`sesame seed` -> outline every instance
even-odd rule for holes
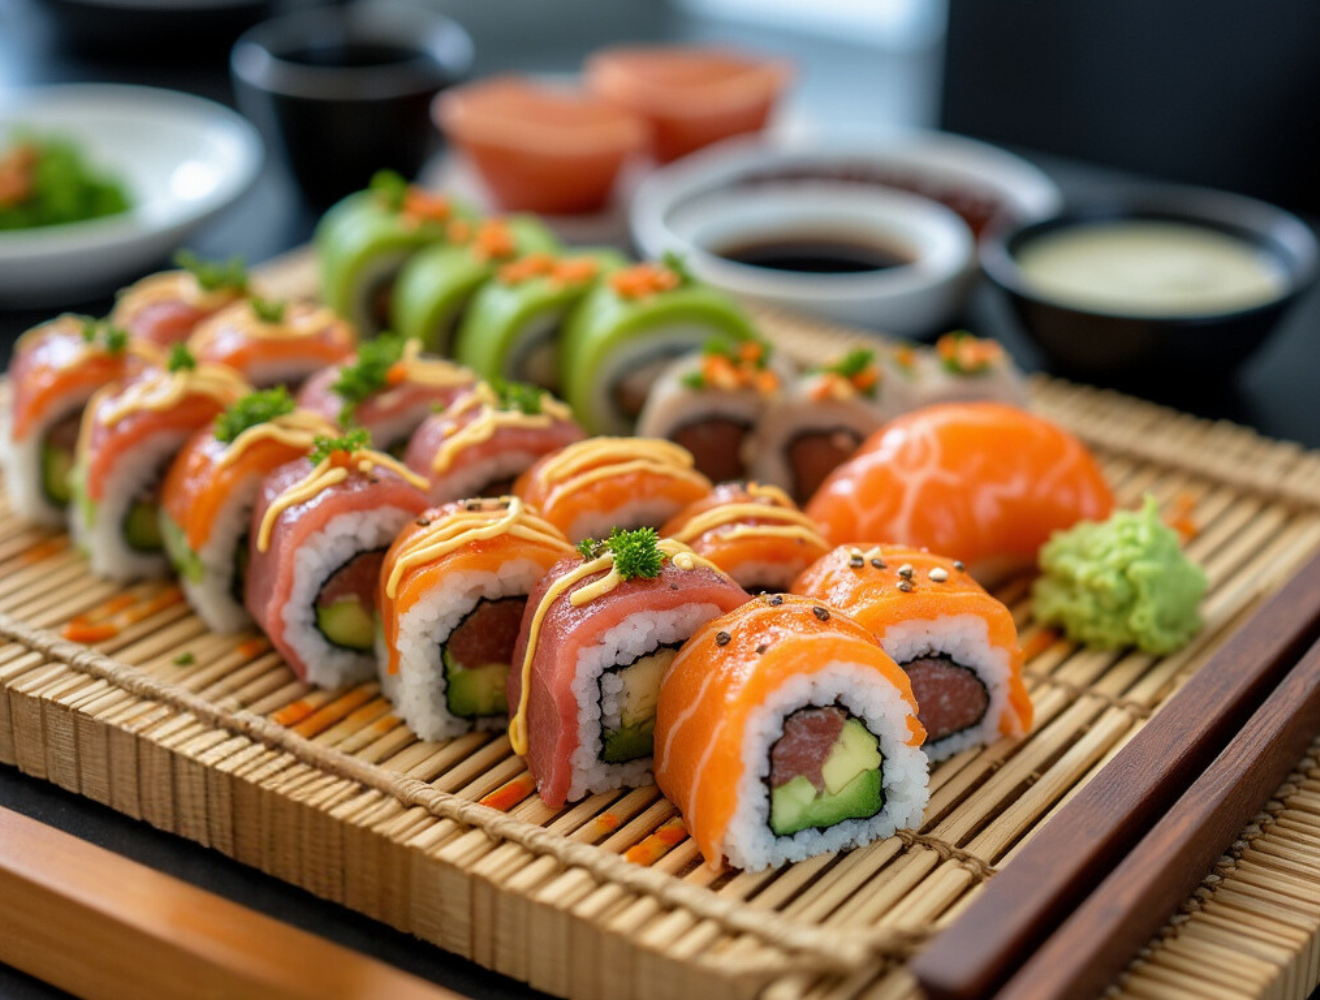
[[[724,631],[718,631],[715,638],[717,646],[726,646],[731,640],[730,634]]]
[[[823,622],[830,620],[830,613],[826,608],[819,606],[813,606],[813,612],[818,619]]]
[[[937,583],[941,583],[945,582],[949,579],[949,575],[948,571],[941,567],[937,567],[930,570],[929,576],[931,580]]]
[[[898,583],[898,589],[905,593],[909,593],[913,591],[913,586],[908,580],[904,579]]]
[[[767,651],[769,647],[768,644],[762,643],[764,644],[759,644],[756,648],[756,652],[758,655],[763,654]]]
[[[886,565],[882,559],[878,557],[871,559],[871,564],[874,568],[882,570],[886,568]]]
[[[769,605],[774,606],[779,606],[783,604],[783,596],[777,594],[770,597],[768,600]]]
[[[954,569],[958,572],[965,572],[965,564],[960,560],[958,561],[954,561],[953,565]]]
[[[914,570],[911,564],[903,564],[897,571],[898,575],[906,579],[911,579],[914,574]]]
[[[862,568],[865,564],[865,560],[861,554],[855,554],[850,557],[849,562],[850,567],[855,568]]]

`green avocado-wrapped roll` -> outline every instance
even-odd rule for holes
[[[474,217],[471,210],[443,196],[433,194],[411,185],[394,172],[384,171],[376,175],[369,189],[347,196],[326,213],[316,229],[314,244],[319,265],[323,301],[355,326],[363,337],[371,337],[388,326],[390,294],[401,267],[419,248],[445,240],[449,223]]]
[[[494,273],[499,266],[523,254],[535,252],[554,252],[560,248],[557,239],[539,220],[529,215],[489,219],[466,227],[452,226],[448,242],[429,247],[417,253],[404,266],[395,285],[391,305],[392,328],[407,338],[416,338],[432,353],[448,356],[466,306],[473,295]]]
[[[546,253],[532,253],[501,267],[493,278],[478,290],[467,307],[454,347],[454,360],[475,370],[481,377],[534,384],[555,394],[559,389],[559,347],[562,330],[574,307],[595,287],[601,277],[626,265],[626,259],[616,251],[606,249],[559,257]]]
[[[646,263],[615,271],[584,298],[568,322],[560,348],[560,375],[565,397],[579,422],[593,435],[629,435],[659,373],[676,357],[698,349],[713,336],[736,342],[755,337],[755,329],[741,309],[723,293],[690,279],[678,261],[668,259],[664,264]]]

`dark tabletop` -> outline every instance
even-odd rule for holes
[[[829,120],[936,124],[942,60],[938,49],[896,54],[849,43],[700,20],[651,0],[566,0],[544,5],[510,2],[467,2],[456,8],[477,42],[477,74],[512,68],[534,71],[572,71],[589,50],[607,42],[638,39],[723,40],[792,55],[802,70],[795,100],[798,113]],[[221,895],[475,997],[528,997],[532,992],[520,985],[206,850],[5,767],[0,767],[0,805],[33,817]],[[1231,386],[1204,386],[1176,377],[1158,391],[1196,414],[1246,423],[1269,435],[1320,447],[1320,412],[1313,383],[1320,368],[1320,290],[1312,290]],[[0,87],[71,81],[115,81],[174,87],[232,104],[224,47],[213,44],[194,58],[162,60],[82,54],[63,48],[47,7],[34,0],[0,0]],[[306,242],[316,219],[278,163],[270,161],[252,191],[190,241],[199,252],[220,256],[238,253],[256,262]],[[1046,169],[1071,197],[1109,191],[1129,180],[1120,174],[1029,150],[1017,150]],[[1040,362],[988,289],[981,288],[969,308],[968,324],[979,332],[1001,337],[1024,365],[1035,368]],[[0,997],[47,998],[61,993],[0,965]],[[0,344],[5,354],[18,333],[53,313],[0,312]],[[574,8],[574,15],[532,23],[536,10]],[[109,302],[67,304],[85,311],[106,311]],[[513,6],[521,13],[517,19],[500,15]]]

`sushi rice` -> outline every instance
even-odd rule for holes
[[[536,462],[541,456],[537,453],[522,451],[506,451],[439,474],[432,474],[431,485],[427,495],[435,505],[463,499],[487,495],[493,485],[511,481]]]
[[[240,540],[248,529],[260,482],[260,477],[253,477],[238,493],[230,493],[201,551],[191,552],[182,528],[175,525],[163,509],[160,513],[163,537],[190,605],[213,631],[230,634],[252,625],[252,618],[234,594],[237,552]]]
[[[7,382],[0,391],[0,441],[4,442],[0,455],[9,502],[15,513],[26,522],[54,527],[64,525],[66,514],[64,509],[52,503],[46,495],[42,483],[42,449],[47,435],[52,428],[85,405],[86,398],[78,398],[67,401],[64,407],[55,407],[38,423],[31,427],[23,441],[14,440],[13,433],[12,396]]]

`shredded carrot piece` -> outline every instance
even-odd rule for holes
[[[627,850],[624,856],[627,861],[646,866],[652,865],[687,837],[687,831],[681,819],[676,818],[667,822],[655,830],[651,835]]]
[[[472,225],[464,219],[455,219],[446,226],[446,237],[452,244],[466,244],[472,237]]]
[[[551,275],[552,281],[559,285],[568,286],[592,280],[599,274],[600,265],[596,260],[589,258],[581,258],[574,260],[557,261]]]
[[[120,631],[119,626],[109,623],[92,623],[76,618],[65,625],[62,631],[63,637],[70,641],[86,644],[92,644],[102,642],[116,637]]]
[[[556,262],[552,254],[537,251],[501,266],[497,273],[498,280],[505,284],[516,285],[535,278],[552,274],[556,268]]]
[[[443,222],[448,219],[452,211],[452,205],[446,196],[433,194],[415,186],[409,186],[404,197],[402,215],[413,224],[419,224],[424,221]]]
[[[474,253],[480,260],[496,260],[512,257],[516,251],[516,244],[507,222],[501,219],[492,219],[484,222],[480,225],[474,238]]]
[[[149,600],[127,611],[123,616],[125,624],[138,623],[156,613],[183,602],[184,596],[181,590],[176,586],[170,586]]]
[[[936,346],[937,352],[942,360],[964,373],[977,373],[985,370],[998,360],[1002,353],[1002,347],[995,341],[976,337],[966,334],[946,334],[938,339]]]
[[[315,707],[304,700],[300,699],[273,714],[271,718],[276,724],[287,727],[294,726],[311,716],[316,711]]]
[[[31,197],[35,170],[39,154],[36,146],[30,143],[20,143],[11,148],[0,160],[0,207],[7,207],[19,204]]]
[[[1181,540],[1185,544],[1197,536],[1200,532],[1200,528],[1192,515],[1199,499],[1191,492],[1183,492],[1176,497],[1166,517],[1166,524],[1180,535]]]
[[[1030,661],[1052,647],[1059,638],[1059,634],[1053,630],[1047,629],[1041,629],[1032,635],[1022,646],[1023,657],[1025,661]]]
[[[662,265],[647,262],[638,264],[615,272],[609,279],[611,287],[623,298],[634,299],[645,298],[678,287],[681,281],[680,275]]]
[[[69,545],[64,537],[55,537],[42,542],[23,552],[19,559],[20,565],[32,565],[40,562],[67,549]]]
[[[530,796],[535,790],[535,783],[530,774],[524,773],[479,800],[479,804],[491,807],[500,811],[506,812]]]
[[[271,648],[269,642],[263,638],[258,637],[250,639],[244,641],[237,646],[235,651],[241,656],[247,659],[251,659],[265,652]]]

